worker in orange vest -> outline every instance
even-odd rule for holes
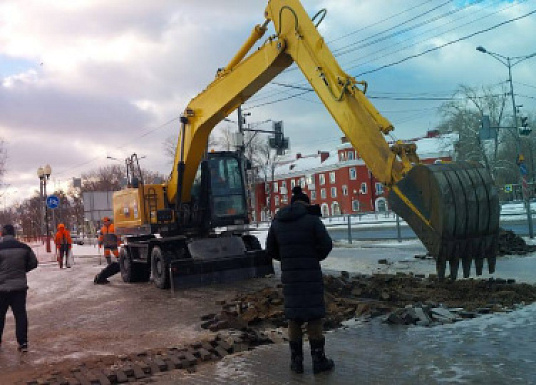
[[[63,267],[63,259],[65,255],[65,261],[66,267],[70,268],[71,267],[68,262],[68,258],[72,245],[72,241],[70,233],[65,227],[64,223],[60,223],[57,228],[58,230],[56,234],[54,239],[58,254],[57,260],[59,264],[60,269],[64,268]]]
[[[115,230],[114,225],[111,221],[109,217],[103,217],[103,225],[100,230],[99,243],[99,249],[104,247],[104,255],[109,266],[112,262],[111,257],[112,252],[117,259],[119,257],[118,248],[120,241],[119,237],[115,234]]]
[[[94,281],[95,284],[105,284],[109,283],[108,278],[120,272],[120,265],[118,259],[119,255],[118,251],[118,247],[120,243],[120,238],[115,233],[114,225],[111,222],[110,217],[103,217],[103,225],[100,231],[99,242],[99,248],[104,247],[104,254],[108,264],[100,273],[95,276]],[[112,252],[116,258],[116,260],[112,261],[111,256]]]

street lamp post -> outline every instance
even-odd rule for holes
[[[44,207],[45,228],[46,244],[46,250],[49,254],[51,251],[51,243],[49,227],[48,218],[48,208],[46,204],[47,195],[46,186],[48,180],[50,176],[52,171],[51,166],[48,164],[43,167],[38,167],[37,174],[40,180],[40,194],[42,199],[42,203]]]
[[[512,67],[523,61],[536,56],[536,53],[524,56],[510,57],[505,56],[486,50],[483,46],[479,46],[475,49],[482,53],[489,55],[507,67],[509,76],[508,81],[509,81],[513,110],[513,115],[516,143],[517,157],[516,162],[519,166],[520,175],[522,184],[522,190],[526,208],[528,225],[529,227],[529,234],[530,238],[534,237],[531,211],[530,204],[530,198],[528,193],[526,172],[526,168],[522,165],[523,159],[521,152],[521,148],[518,125],[517,118],[517,111],[513,86],[512,75]]]

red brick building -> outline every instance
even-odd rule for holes
[[[262,221],[271,218],[278,209],[290,203],[291,192],[294,185],[300,185],[305,193],[310,197],[312,204],[320,204],[323,216],[330,216],[375,211],[379,212],[389,210],[384,186],[376,180],[354,148],[343,137],[343,143],[332,151],[319,151],[313,154],[303,154],[287,155],[279,160],[265,180],[261,181],[254,185],[254,208],[253,219]],[[440,137],[436,131],[430,131],[425,137],[408,140],[417,144],[417,151],[423,163],[433,163],[439,160],[452,160],[453,151],[452,138]]]

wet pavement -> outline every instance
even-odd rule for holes
[[[289,369],[289,353],[287,344],[268,345],[226,357],[220,361],[199,365],[195,374],[179,370],[152,376],[153,383],[167,385],[179,383],[190,384],[310,384],[440,384],[445,383],[536,384],[533,374],[536,361],[536,305],[531,305],[514,312],[487,316],[450,325],[428,328],[384,325],[377,319],[368,323],[355,323],[326,334],[327,354],[335,360],[336,368],[332,373],[313,376],[308,347],[305,343],[305,374],[292,374]],[[147,284],[127,285],[114,276],[110,285],[96,286],[92,284],[92,276],[101,269],[95,249],[93,256],[75,257],[75,267],[59,271],[50,255],[41,255],[42,266],[30,275],[29,305],[31,349],[23,361],[14,353],[13,320],[9,315],[4,336],[5,343],[0,352],[0,384],[5,384],[5,371],[30,369],[43,364],[56,368],[69,361],[74,362],[93,356],[123,354],[153,347],[175,346],[203,337],[199,316],[216,310],[215,300],[230,296],[229,287],[220,286],[181,291],[173,296],[168,292],[157,290]],[[424,253],[421,243],[412,241],[400,244],[392,242],[356,245],[352,248],[336,248],[323,265],[325,271],[376,272],[392,273],[397,271],[427,273],[435,272],[433,260],[414,259],[414,255]],[[536,279],[536,255],[523,257],[506,257],[498,260],[497,269],[504,277],[534,283]],[[242,287],[237,285],[238,290],[254,290],[250,282]],[[77,248],[74,255],[88,254],[87,249]],[[379,258],[388,258],[388,264],[378,264]],[[262,287],[266,282],[256,282]]]

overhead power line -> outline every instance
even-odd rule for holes
[[[470,34],[454,40],[452,40],[439,46],[428,49],[418,54],[412,55],[399,60],[379,67],[374,69],[357,74],[356,77],[375,72],[397,65],[407,61],[424,55],[438,50],[450,45],[460,42],[481,34],[511,23],[525,18],[531,15],[536,13],[536,9],[530,12],[518,17],[504,21],[493,26],[488,28],[486,28]]]

